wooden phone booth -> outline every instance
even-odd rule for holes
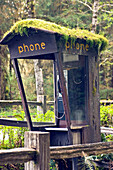
[[[79,30],[73,30],[48,22],[36,19],[32,20],[25,20],[17,22],[1,41],[0,44],[3,45],[8,45],[9,50],[11,59],[15,70],[19,88],[25,113],[29,130],[36,131],[38,130],[50,132],[50,142],[51,146],[63,146],[72,144],[85,143],[99,142],[101,140],[100,131],[99,98],[99,60],[98,53],[106,47],[107,41],[104,37],[91,33],[87,31]],[[32,123],[30,113],[28,107],[20,72],[18,65],[18,59],[28,59],[51,60],[53,61],[54,79],[54,101],[55,123],[49,125],[45,123],[41,126],[38,122]],[[18,121],[17,124],[18,127]]]

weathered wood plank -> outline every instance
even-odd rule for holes
[[[0,100],[0,106],[7,105],[22,105],[22,101],[20,100]],[[32,101],[27,101],[28,105],[31,105],[42,106],[42,102]],[[100,100],[100,104],[113,104],[113,100]],[[47,101],[47,105],[53,105],[54,103],[54,101]]]
[[[37,166],[40,170],[43,170],[44,168],[48,169],[49,163],[48,165],[49,159],[49,144],[48,146],[49,138],[48,133],[42,132],[38,132],[40,134],[37,134],[37,132],[36,132],[30,132],[26,133],[25,147],[33,147],[31,148],[20,148],[4,150],[0,150],[0,163],[1,165],[9,163],[22,163],[30,161],[32,162],[25,165],[30,168],[32,167],[32,168]],[[89,155],[105,154],[113,152],[113,142],[98,142],[100,143],[84,144],[75,145],[56,147],[50,147],[50,158],[53,159],[64,159],[76,157],[81,156],[83,156],[82,152],[84,152]],[[34,164],[33,162],[35,161],[39,163],[38,164]],[[39,140],[38,138],[39,136]]]
[[[0,100],[0,106],[13,105],[22,105],[22,101],[20,100]],[[28,105],[31,105],[42,106],[42,103],[41,102],[33,101],[27,101]]]
[[[55,53],[57,52],[57,48],[56,44],[55,35],[51,32],[52,33],[48,32],[48,33],[43,30],[44,31],[40,30],[39,29],[37,33],[32,35],[32,37],[30,33],[30,36],[23,36],[17,35],[15,39],[15,37],[10,41],[12,42],[8,44],[9,52],[10,50],[10,55],[11,59],[15,58],[19,59],[20,58],[32,59],[32,57],[38,56],[40,58],[41,55],[46,56],[44,55],[49,54]],[[29,49],[28,51],[24,51],[24,47],[23,44],[27,45]],[[18,50],[18,45],[19,47],[21,43],[22,44],[21,48],[23,48],[23,52],[20,52],[19,48]],[[34,49],[31,52],[30,48],[30,44],[32,44]],[[35,47],[37,44],[37,42],[39,46],[36,49]],[[43,46],[41,49],[42,44]],[[38,43],[37,41],[38,39]]]
[[[73,145],[68,146],[54,147],[50,147],[50,158],[55,159],[66,159],[76,157],[83,156],[82,152],[84,151],[86,154],[90,155],[103,154],[112,153],[113,151],[113,142],[100,142],[98,143],[85,144]]]
[[[20,100],[0,100],[0,106],[7,106],[10,105],[8,106],[13,105],[22,105],[22,101]],[[32,101],[27,101],[27,104],[30,105],[38,106],[42,106],[42,102]],[[53,105],[54,103],[54,101],[46,101],[47,103],[47,105]]]
[[[8,119],[9,118],[5,119],[6,118],[2,119],[0,117],[0,125],[10,126],[23,127],[28,127],[27,122],[25,121],[20,121]]]
[[[9,163],[23,163],[27,162],[31,160],[34,160],[37,155],[37,160],[38,158],[38,154],[36,153],[39,153],[35,151],[37,150],[25,148],[17,148],[15,149],[10,149],[4,150],[0,150],[0,165],[6,164]]]
[[[107,134],[105,135],[112,134],[113,136],[113,128],[104,127],[100,127],[101,129],[101,133]]]
[[[27,102],[26,96],[23,84],[20,71],[19,69],[18,60],[17,59],[13,59],[12,61],[13,65],[16,75],[18,86],[20,93],[22,101],[23,107],[25,114],[27,122],[27,123],[29,130],[33,130],[32,122],[30,114],[29,109]]]
[[[22,105],[22,101],[20,100],[0,100],[0,105]],[[41,102],[33,101],[27,101],[28,105],[33,105],[40,106],[43,104]],[[106,104],[113,104],[113,100],[100,100],[100,104],[103,104],[101,103]],[[51,105],[54,104],[54,101],[47,101],[47,105]]]
[[[36,162],[39,162],[35,164],[34,165],[33,161],[31,161],[25,164],[25,170],[49,170],[50,154],[49,148],[50,144],[50,140],[49,133],[47,132],[42,132],[28,131],[30,132],[25,132],[25,147],[29,148],[33,148],[36,149],[36,150],[39,154],[39,160],[35,159]]]
[[[10,126],[21,127],[28,127],[27,122],[28,121],[21,121],[13,120],[6,118],[2,119],[1,117],[0,119],[0,125]],[[34,129],[36,127],[49,126],[54,126],[55,124],[51,122],[33,122]]]
[[[113,104],[113,100],[100,100],[100,104],[108,104],[106,105],[110,104]]]

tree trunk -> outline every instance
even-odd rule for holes
[[[26,3],[26,4],[24,12],[25,18],[35,18],[35,10],[34,3],[35,5],[35,0],[27,0]]]
[[[36,59],[38,60],[34,60],[34,67],[36,82],[37,99],[38,102],[42,102],[43,104],[44,97],[43,92],[44,94],[43,90],[44,92],[43,87],[43,77],[42,70],[40,62],[40,60]],[[25,8],[27,16],[27,18],[35,18],[35,9],[34,11],[35,7],[34,9],[35,0],[27,0],[26,4],[26,8]],[[43,108],[41,106],[37,106],[37,109],[38,113],[43,113]]]
[[[40,61],[41,60],[36,59],[38,60],[34,60],[34,68],[35,74],[36,84],[37,98],[37,102],[42,102],[43,103],[44,92],[43,87],[43,75],[41,66]],[[43,113],[43,108],[39,106],[37,106],[37,110],[39,113]]]
[[[99,4],[99,0],[94,0],[93,9],[92,22],[92,28],[91,32],[95,33],[96,32],[97,22],[98,12]]]

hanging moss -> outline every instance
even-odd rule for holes
[[[70,37],[73,41],[77,39],[81,39],[86,40],[87,43],[90,44],[90,47],[97,46],[98,46],[99,51],[101,51],[105,49],[108,43],[108,40],[104,37],[100,35],[96,34],[93,33],[86,30],[76,29],[70,29],[66,27],[63,27],[54,23],[45,21],[44,20],[36,19],[25,19],[27,20],[22,20],[17,22],[13,25],[9,31],[4,34],[4,40],[6,36],[7,37],[8,34],[10,34],[10,38],[12,38],[12,34],[14,37],[16,34],[20,34],[22,37],[24,33],[25,34],[28,36],[28,34],[27,30],[30,28],[36,28],[36,31],[38,31],[38,29],[43,29],[56,32],[57,33],[63,35],[63,38],[67,41]],[[8,40],[9,42],[9,39]]]

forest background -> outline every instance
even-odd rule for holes
[[[72,0],[0,0],[0,39],[2,39],[3,34],[10,29],[11,26],[17,21],[23,19],[30,18],[34,18],[43,19],[47,21],[51,21],[66,27],[73,28],[79,28],[88,30],[104,36],[109,40],[109,44],[107,48],[104,52],[100,54],[100,64],[99,62],[100,70],[100,99],[113,99],[113,0]],[[20,99],[19,91],[17,85],[17,81],[13,69],[12,63],[11,63],[8,49],[5,47],[1,47],[0,52],[0,99]],[[33,63],[28,60],[22,60],[20,63],[20,67],[22,72],[24,76],[24,84],[26,92],[27,98],[29,100],[37,100],[35,84],[35,80]],[[46,68],[45,74],[45,78],[44,82],[45,86],[49,83],[49,85],[46,92],[48,101],[54,99],[51,95],[52,88],[52,78],[46,79],[50,74],[52,70],[49,63],[45,63],[44,68]],[[28,67],[27,69],[23,68],[27,65]]]

